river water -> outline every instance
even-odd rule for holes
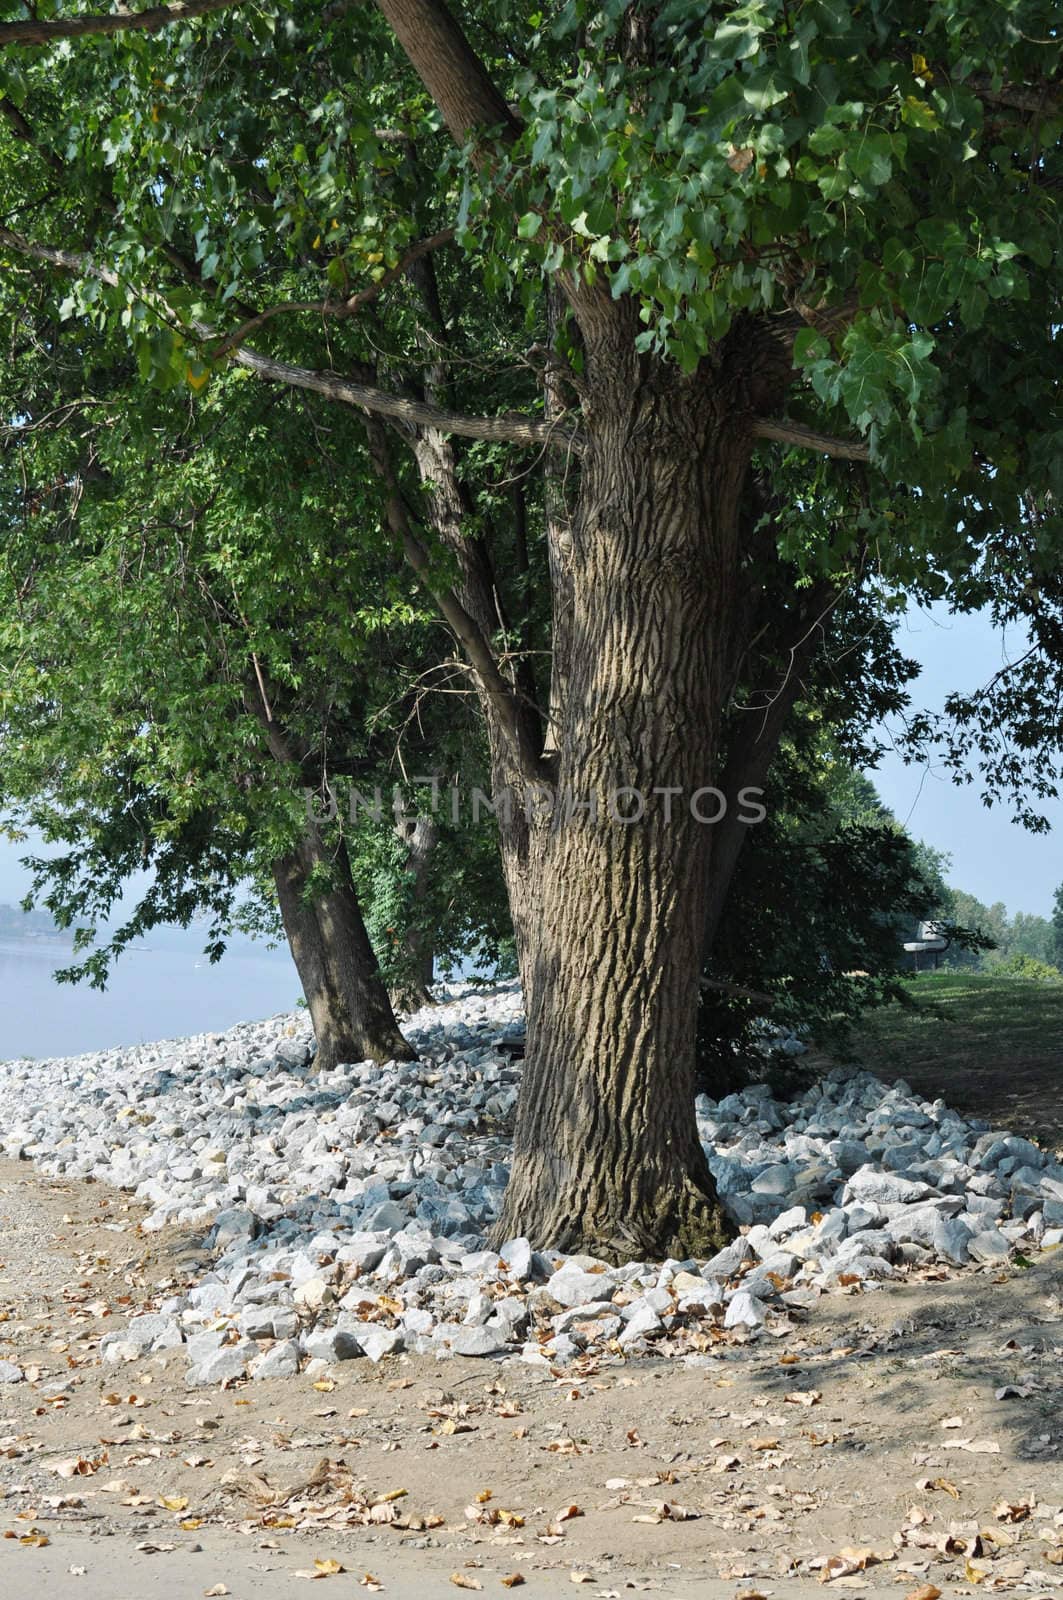
[[[117,963],[105,992],[54,982],[53,971],[72,963],[70,948],[47,941],[0,941],[0,1059],[68,1055],[227,1028],[243,1021],[254,1020],[294,1009],[302,990],[287,950],[231,950],[213,967],[189,943],[188,947],[147,946],[128,950]]]

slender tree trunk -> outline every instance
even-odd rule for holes
[[[415,1056],[398,1027],[363,920],[344,844],[330,860],[317,828],[311,823],[297,849],[275,862],[273,871],[283,923],[311,1016],[317,1043],[316,1067],[325,1071],[341,1062],[408,1060]],[[308,898],[305,892],[315,869],[329,871],[331,887]]]
[[[741,712],[732,712],[727,758],[720,784],[728,796],[737,796],[744,790],[763,790],[794,707],[805,688],[805,678],[815,654],[821,648],[831,614],[838,599],[838,590],[826,579],[814,586],[792,620],[789,637],[776,631],[771,641],[780,667],[764,661],[761,672],[750,672],[753,703]],[[704,935],[704,957],[708,960],[726,908],[728,896],[751,823],[742,819],[748,814],[734,803],[712,832],[711,872]]]
[[[438,828],[433,816],[396,816],[395,830],[407,849],[405,868],[410,880],[411,920],[402,936],[403,964],[406,975],[391,997],[396,1010],[409,1012],[432,1002],[431,987],[434,980],[434,956],[420,913],[427,895],[431,857],[438,838]]]
[[[696,1130],[694,1044],[713,828],[693,815],[713,816],[718,804],[697,792],[714,785],[719,718],[734,652],[731,631],[739,579],[738,505],[749,452],[740,429],[729,422],[719,384],[681,378],[634,355],[627,322],[616,316],[588,352],[594,383],[593,442],[587,454],[570,566],[570,644],[557,806],[545,856],[528,1030],[528,1052],[509,1183],[497,1237],[525,1232],[544,1244],[613,1257],[706,1254],[718,1247],[728,1232]],[[597,804],[597,817],[567,803]]]
[[[543,732],[530,659],[520,655],[505,668],[518,735],[497,716],[497,700],[478,673],[477,684],[488,737],[492,801],[498,809],[500,850],[526,1006],[530,1000],[534,969],[527,957],[534,946],[538,921],[542,819],[528,795],[528,757],[543,747]],[[424,427],[413,444],[413,453],[428,496],[429,520],[437,537],[454,555],[459,575],[454,594],[484,641],[505,630],[506,620],[488,549],[480,533],[470,533],[469,498],[458,476],[455,442],[441,431]],[[450,337],[431,257],[410,270],[432,335],[427,343],[437,358],[425,366],[425,396],[438,404],[449,401],[447,368],[443,354],[449,347]]]

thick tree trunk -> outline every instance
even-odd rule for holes
[[[398,1027],[361,914],[345,847],[341,844],[334,858],[328,860],[318,829],[311,823],[298,848],[274,863],[273,871],[283,923],[311,1016],[317,1043],[316,1067],[324,1071],[342,1062],[408,1060],[415,1056]],[[305,891],[313,873],[324,866],[329,871],[331,887],[308,898]]]
[[[526,1233],[542,1244],[616,1257],[704,1255],[719,1247],[728,1231],[696,1132],[694,1047],[712,827],[693,815],[712,816],[716,802],[697,792],[715,784],[717,730],[733,655],[732,621],[739,608],[738,504],[748,456],[740,425],[730,425],[720,384],[682,378],[633,355],[630,327],[616,317],[587,356],[595,377],[592,445],[587,455],[570,565],[570,647],[557,808],[545,857],[528,1026],[528,1049],[510,1181],[496,1237]],[[566,805],[595,802],[597,817]]]

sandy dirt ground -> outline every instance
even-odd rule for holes
[[[230,1594],[234,1600],[269,1600],[323,1582],[324,1596],[376,1591],[411,1600],[466,1588],[496,1594],[521,1586],[530,1595],[795,1597],[828,1587],[901,1595],[1009,1590],[1063,1600],[1063,1251],[1003,1271],[979,1269],[827,1301],[780,1338],[720,1342],[701,1369],[651,1360],[550,1371],[519,1363],[411,1358],[343,1363],[316,1384],[308,1377],[189,1391],[179,1353],[109,1367],[99,1361],[98,1340],[187,1280],[207,1259],[196,1233],[142,1234],[137,1202],[97,1184],[48,1181],[27,1164],[0,1163],[0,1361],[16,1361],[28,1377],[0,1387],[0,1595],[12,1600],[52,1595],[119,1600]]]

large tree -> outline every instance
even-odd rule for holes
[[[19,421],[0,430],[0,821],[40,832],[49,848],[31,859],[34,895],[76,936],[77,961],[61,975],[100,985],[127,945],[162,923],[203,919],[206,950],[217,959],[232,928],[264,921],[277,906],[314,1026],[318,1063],[410,1057],[380,975],[352,875],[344,817],[307,802],[341,777],[379,771],[392,747],[390,723],[371,731],[381,704],[394,698],[395,629],[422,640],[431,622],[368,566],[353,562],[345,535],[351,439],[317,437],[308,398],[227,381],[203,407],[131,387],[128,356],[27,317],[0,381],[0,401]],[[281,550],[273,534],[279,517],[300,536]],[[338,459],[343,461],[343,494],[335,498]],[[289,462],[296,449],[301,463],[297,482]]]
[[[741,842],[703,823],[706,790],[763,771],[782,730],[804,641],[871,550],[895,583],[918,571],[933,586],[966,567],[986,531],[1015,521],[1025,492],[1059,488],[1055,445],[1059,136],[1058,28],[1045,3],[915,5],[901,0],[560,5],[532,16],[502,0],[465,8],[463,24],[435,0],[381,0],[369,7],[237,8],[201,22],[10,57],[0,246],[29,272],[70,278],[67,314],[123,322],[137,346],[146,380],[200,382],[219,361],[364,409],[387,527],[447,618],[474,677],[487,721],[510,898],[529,1016],[528,1058],[501,1230],[613,1254],[703,1251],[724,1227],[693,1120],[695,1020],[702,956]],[[485,449],[508,444],[536,452],[552,616],[551,682],[543,682],[504,602],[514,599],[478,513]],[[765,638],[757,618],[763,572],[782,552],[808,579]],[[725,769],[720,729],[736,685],[754,676],[764,703]],[[468,259],[445,258],[442,322],[420,268],[454,239]],[[799,495],[775,493],[792,451],[810,461]],[[525,808],[527,785],[549,786],[560,804]],[[523,308],[533,329],[530,350],[514,316]]]

